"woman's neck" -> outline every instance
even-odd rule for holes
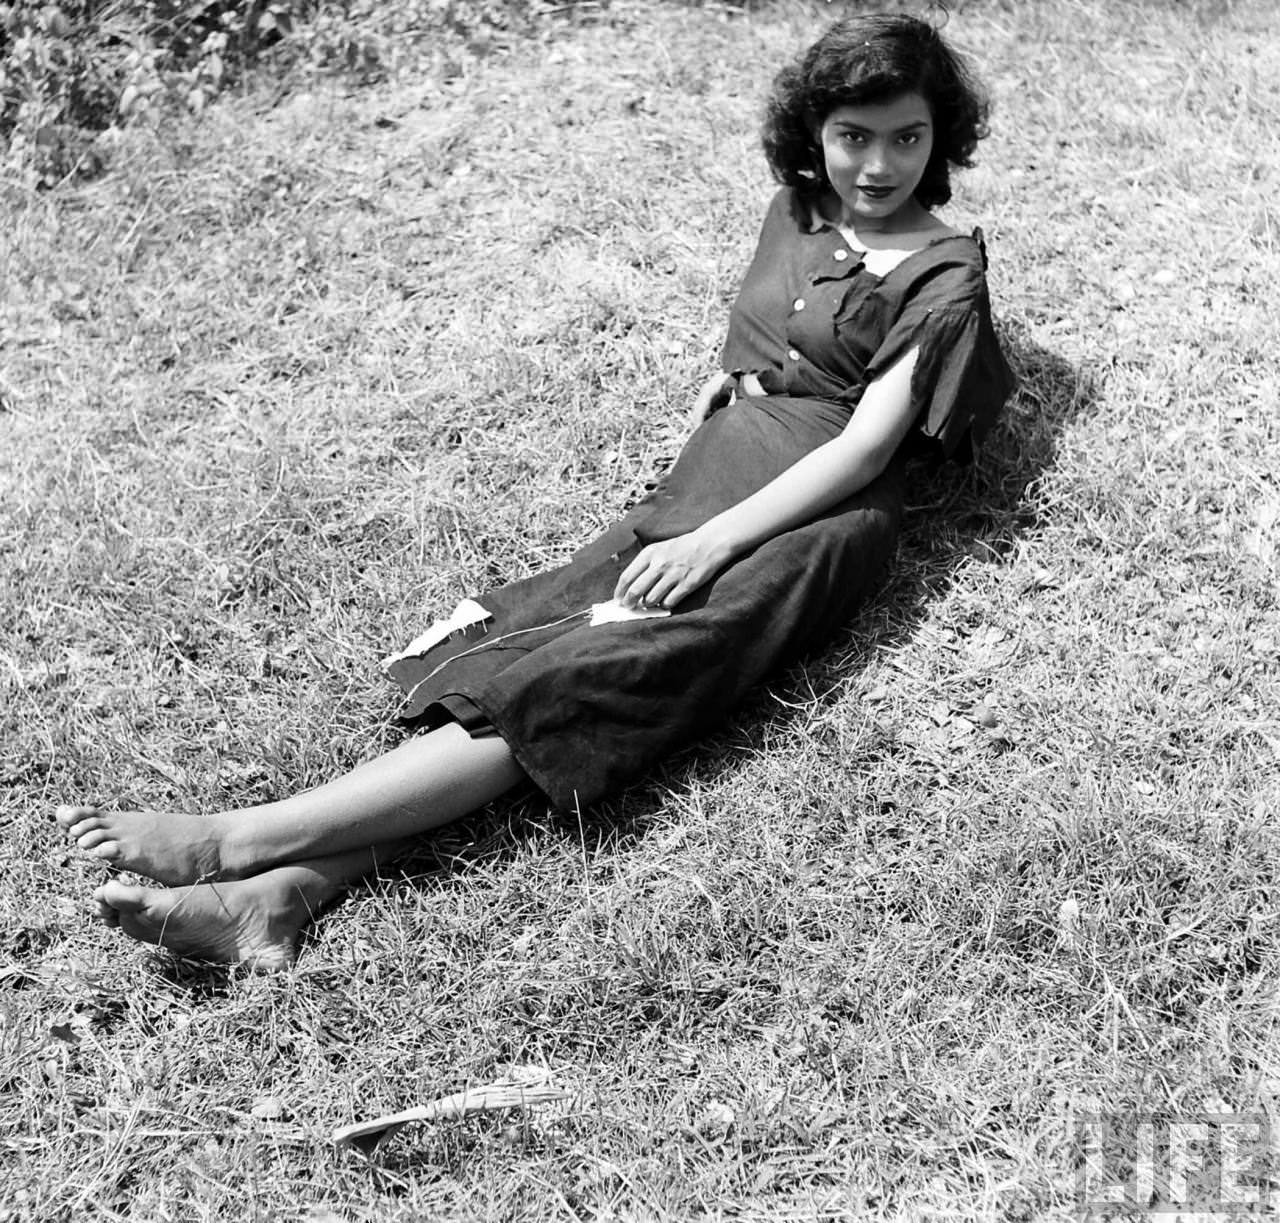
[[[844,207],[835,192],[828,192],[818,199],[818,212],[824,221],[839,228],[853,244],[867,250],[888,249],[915,249],[944,234],[955,232],[926,209],[913,197],[909,203],[888,217],[871,219],[854,217]]]

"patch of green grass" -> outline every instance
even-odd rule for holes
[[[1093,1111],[1274,1111],[1277,848],[1276,388],[1270,365],[1276,319],[1279,66],[1267,6],[1024,2],[963,5],[949,28],[985,69],[997,99],[993,134],[947,216],[988,233],[994,295],[1023,388],[975,473],[922,474],[891,586],[827,652],[758,696],[731,726],[607,808],[572,818],[514,800],[428,840],[402,876],[354,896],[316,925],[295,971],[273,979],[196,974],[87,923],[83,901],[102,873],[60,845],[48,815],[57,801],[88,799],[198,811],[267,799],[324,779],[395,740],[377,659],[458,597],[554,563],[613,516],[679,447],[689,394],[709,368],[771,188],[754,141],[760,99],[772,69],[819,28],[826,10],[627,5],[444,74],[225,99],[196,120],[128,134],[105,178],[42,195],[6,183],[0,321],[0,910],[0,1219],[223,1219],[1065,1217],[1075,1209],[1071,1118]],[[495,1078],[510,1064],[545,1065],[579,1093],[572,1109],[412,1127],[368,1163],[326,1143],[331,1128]]]

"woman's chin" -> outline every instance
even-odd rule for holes
[[[912,229],[919,220],[919,210],[913,195],[902,196],[895,194],[882,200],[859,195],[853,202],[852,206],[846,208],[846,214],[856,226],[864,226],[883,231],[906,230]]]

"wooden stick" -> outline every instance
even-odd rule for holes
[[[548,1083],[528,1084],[499,1082],[476,1087],[431,1101],[415,1108],[338,1128],[333,1132],[332,1139],[335,1144],[355,1146],[367,1155],[385,1138],[412,1122],[462,1117],[477,1112],[495,1111],[568,1098],[572,1093]]]

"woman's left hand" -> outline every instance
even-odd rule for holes
[[[625,606],[671,609],[711,579],[731,558],[727,549],[713,540],[696,531],[645,546],[622,573],[615,588],[614,597]]]

